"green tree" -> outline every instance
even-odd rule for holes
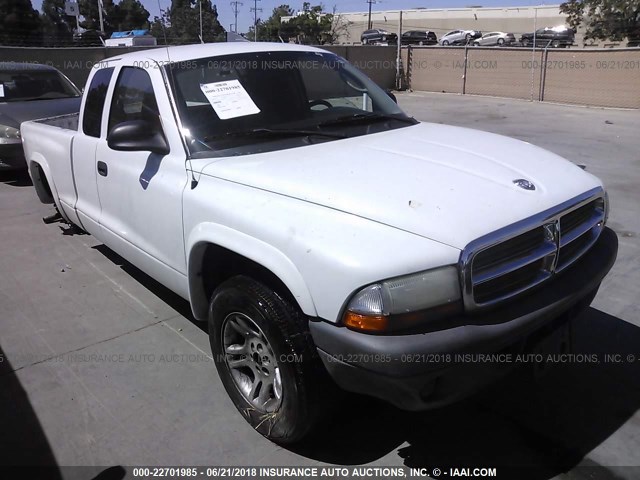
[[[43,46],[66,46],[72,44],[73,40],[73,33],[76,28],[76,17],[66,15],[65,10],[65,0],[43,0],[42,5],[42,13],[40,17],[42,26],[43,42]]]
[[[140,2],[139,0],[121,0],[119,3],[114,5],[112,16],[110,19],[110,24],[114,29],[114,31],[125,31],[137,29],[149,29],[149,13]]]
[[[571,26],[576,28],[583,24],[586,28],[585,38],[590,39],[622,41],[626,38],[631,42],[640,42],[640,0],[571,0],[560,4],[560,12],[568,15],[568,21]]]
[[[320,45],[333,42],[333,14],[329,13],[323,13],[324,7],[321,5],[313,6],[308,2],[304,2],[302,11],[292,19],[289,22],[296,33],[297,43]]]
[[[98,0],[78,0],[80,14],[83,19],[80,23],[81,27],[87,30],[93,30],[100,31],[100,26],[98,4]],[[112,0],[102,0],[103,8],[103,22],[105,34],[106,33],[108,37],[114,30],[110,22],[110,21],[114,16],[115,7]]]
[[[36,46],[41,44],[42,38],[41,22],[38,12],[34,9],[30,0],[14,0],[10,1],[0,1],[0,44],[4,45],[27,46]]]
[[[200,4],[195,0],[172,0],[171,8],[163,13],[161,17],[155,17],[150,32],[158,39],[158,43],[164,44],[165,33],[168,44],[189,44],[200,43]],[[202,40],[206,43],[224,40],[224,29],[219,22],[217,8],[210,0],[202,0]]]
[[[297,33],[295,26],[289,22],[282,22],[282,17],[293,16],[295,12],[289,5],[283,4],[273,9],[271,16],[265,21],[258,21],[258,41],[268,41],[279,42],[281,38],[284,42],[288,42],[290,37],[294,37]],[[249,30],[248,39],[254,39],[253,26]]]

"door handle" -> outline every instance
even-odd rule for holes
[[[108,168],[106,163],[101,161],[98,161],[97,164],[97,170],[100,175],[106,177],[108,174]]]

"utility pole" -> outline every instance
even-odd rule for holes
[[[254,42],[257,42],[257,31],[258,27],[257,22],[257,13],[258,11],[262,12],[262,8],[258,8],[257,5],[258,0],[254,0],[254,6],[250,10],[255,13],[254,14]]]
[[[237,21],[239,10],[239,6],[243,5],[244,4],[236,0],[229,3],[232,7],[234,15],[234,26],[233,30],[236,34],[237,32]]]
[[[103,7],[102,0],[98,0],[98,9],[99,15],[100,29],[101,33],[105,34],[104,33],[103,12]]]
[[[202,0],[199,0],[199,6],[200,26],[200,39],[201,43],[204,43],[203,36],[203,26],[202,7]]]
[[[366,0],[368,4],[368,23],[367,30],[373,29],[372,28],[372,22],[371,18],[372,12],[372,4],[377,2],[375,1],[377,0]]]

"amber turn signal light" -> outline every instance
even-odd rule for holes
[[[378,332],[387,330],[388,326],[388,317],[381,315],[363,315],[348,311],[344,314],[343,323],[349,328],[355,330],[373,332]]]

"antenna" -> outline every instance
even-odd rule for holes
[[[234,26],[233,30],[236,34],[237,33],[238,27],[237,21],[239,10],[239,6],[243,6],[243,3],[240,2],[236,0],[230,3],[233,9],[234,17]]]
[[[258,11],[262,12],[262,8],[258,8],[257,5],[258,0],[254,0],[254,7],[251,8],[250,11],[254,12],[254,42],[257,42],[257,32],[258,28],[257,21],[257,13]]]
[[[169,46],[167,38],[165,25],[164,22],[164,18],[161,17],[161,24],[165,45],[167,57],[167,65],[170,75],[172,79],[172,82],[175,86],[175,81],[173,78],[173,69],[171,63],[169,51]],[[195,189],[198,184],[198,180],[197,180],[193,171],[191,156],[189,149],[185,148],[187,156],[187,160],[189,163],[189,169],[191,173],[191,190]],[[162,16],[163,11],[160,4],[160,0],[157,0],[159,10]],[[172,95],[169,95],[170,100]],[[170,92],[170,89],[167,90]]]

